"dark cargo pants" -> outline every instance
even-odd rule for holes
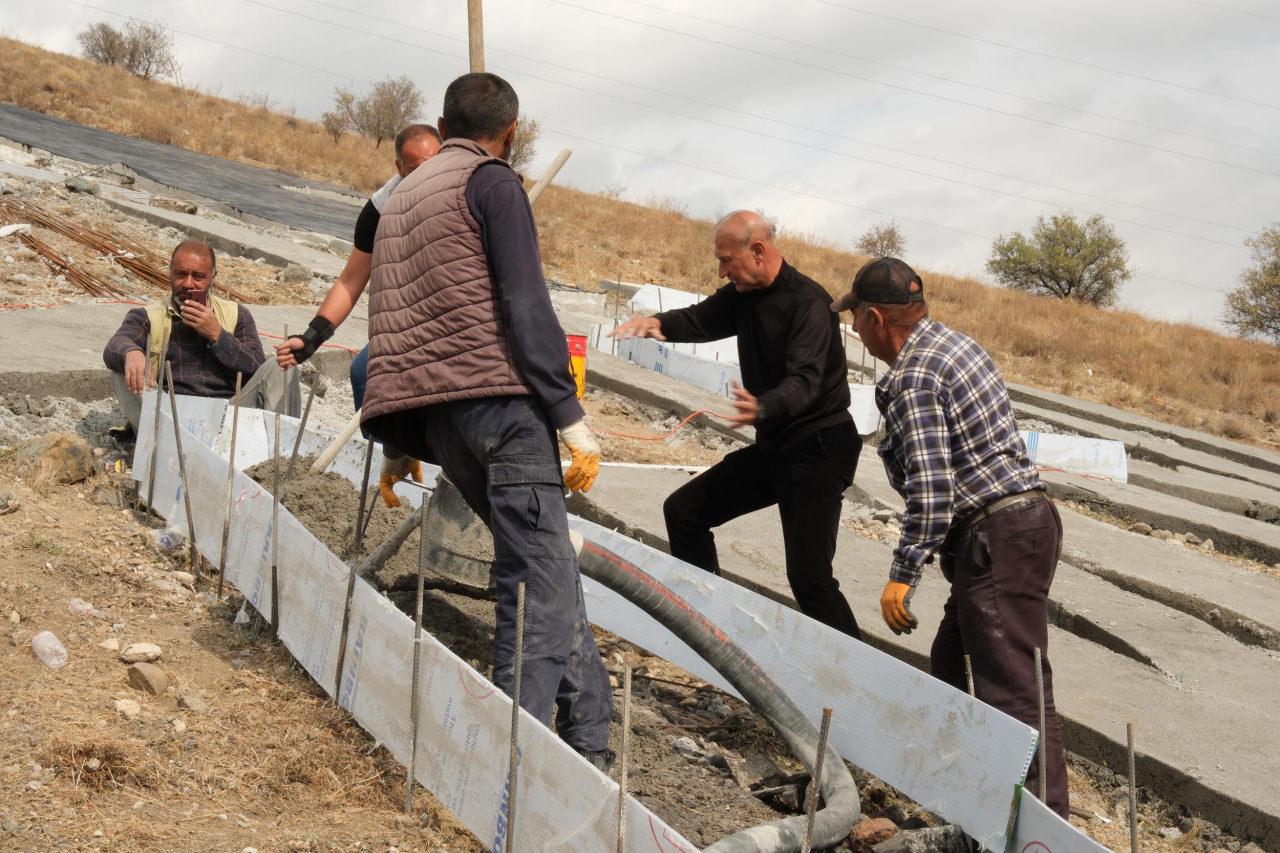
[[[1062,727],[1054,703],[1052,670],[1048,659],[1047,598],[1059,555],[1062,527],[1055,505],[1048,499],[999,511],[968,528],[957,525],[945,540],[941,553],[941,569],[953,586],[931,652],[931,674],[960,690],[968,690],[963,655],[970,654],[976,698],[1037,729],[1038,709],[1033,649],[1042,649],[1047,734],[1045,746],[1048,791],[1044,797],[1046,804],[1065,819],[1068,815],[1068,790]],[[1038,795],[1038,762],[1033,758],[1028,776],[1030,790]]]
[[[493,649],[493,682],[509,695],[513,687],[517,585],[526,582],[526,602],[521,707],[550,727],[554,707],[556,727],[561,738],[580,753],[606,750],[612,706],[612,688],[586,617],[578,565],[569,538],[560,464],[554,433],[542,408],[530,397],[498,397],[427,406],[424,417],[425,440],[435,459],[493,534],[495,547],[496,627]]]

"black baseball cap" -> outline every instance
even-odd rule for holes
[[[832,303],[831,310],[837,313],[851,309],[861,302],[880,304],[907,304],[924,300],[923,282],[917,273],[904,261],[894,258],[882,258],[871,262],[862,267],[855,276],[849,292]]]

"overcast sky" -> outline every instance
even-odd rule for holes
[[[907,259],[921,268],[982,276],[993,236],[1030,229],[1036,217],[1062,210],[1105,215],[1128,244],[1136,275],[1122,290],[1121,303],[1154,316],[1216,326],[1223,296],[1250,258],[1241,240],[1280,219],[1280,7],[1269,0],[986,0],[982,2],[862,0],[485,0],[487,68],[510,79],[520,96],[522,110],[544,123],[535,175],[562,146],[575,150],[559,179],[589,191],[624,186],[623,198],[644,202],[667,196],[708,219],[737,207],[761,208],[787,230],[811,233],[845,246],[871,224],[896,218],[908,240]],[[333,88],[408,74],[428,97],[425,119],[435,121],[445,85],[466,69],[466,0],[82,0],[0,0],[0,31],[51,49],[75,52],[74,34],[93,21],[142,16],[172,27],[185,80],[227,97],[259,93],[312,119],[331,104]]]

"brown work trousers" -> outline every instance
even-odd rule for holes
[[[1027,787],[1063,818],[1068,818],[1068,790],[1062,727],[1054,705],[1052,672],[1047,654],[1047,599],[1060,551],[1062,525],[1053,501],[1046,499],[1027,505],[1018,505],[998,511],[970,527],[958,522],[949,533],[940,554],[943,574],[951,583],[951,591],[931,653],[931,674],[959,689],[967,690],[964,655],[970,655],[976,698],[1037,729],[1039,724],[1034,649],[1042,651],[1047,736],[1044,751],[1047,774],[1047,792],[1039,792],[1038,760],[1032,759]]]

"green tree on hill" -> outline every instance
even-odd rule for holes
[[[1251,250],[1253,263],[1240,274],[1240,285],[1226,295],[1227,311],[1224,319],[1227,325],[1242,335],[1260,335],[1280,344],[1280,222],[1265,229],[1257,235],[1246,239],[1244,244]]]
[[[1020,233],[997,237],[986,269],[1002,284],[1010,288],[1105,306],[1115,303],[1121,285],[1132,277],[1125,245],[1101,215],[1093,215],[1082,223],[1072,215],[1063,213],[1048,218],[1039,217],[1029,237]]]

